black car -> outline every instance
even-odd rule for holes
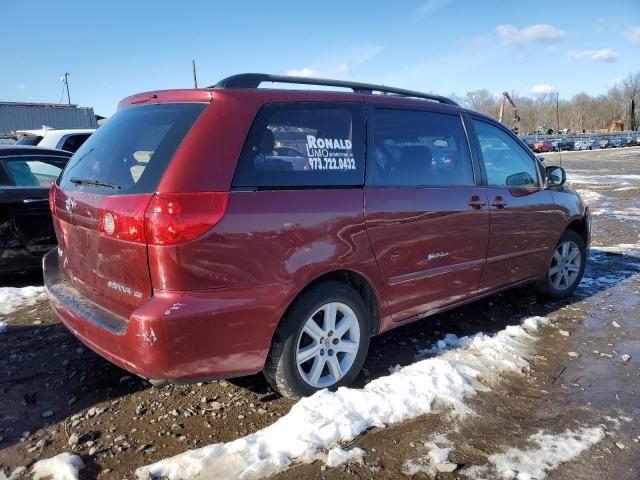
[[[57,245],[48,200],[48,193],[51,185],[57,178],[72,154],[70,152],[27,146],[0,146],[0,273],[6,273],[32,270],[40,266],[42,256]]]

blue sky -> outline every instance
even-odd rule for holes
[[[289,73],[324,76],[392,85],[449,95],[484,88],[496,93],[505,90],[529,94],[557,89],[562,98],[581,92],[598,95],[632,71],[640,71],[640,0],[503,2],[466,0],[344,1],[183,1],[30,1],[27,7],[16,0],[0,0],[3,46],[0,52],[0,100],[59,102],[62,89],[60,75],[70,71],[71,102],[94,107],[96,113],[110,116],[121,98],[140,91],[191,87],[191,58],[196,58],[200,85],[209,85],[228,75],[241,72]]]

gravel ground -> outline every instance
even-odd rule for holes
[[[590,450],[548,472],[548,479],[634,479],[640,476],[639,424],[640,400],[640,249],[629,255],[593,249],[586,280],[572,298],[551,303],[522,287],[396,330],[373,339],[368,360],[355,386],[362,386],[373,378],[388,374],[390,368],[415,362],[417,351],[430,346],[447,331],[459,335],[495,332],[535,314],[552,318],[554,325],[544,329],[527,375],[511,378],[469,400],[474,413],[462,423],[443,411],[384,429],[372,429],[349,446],[364,449],[364,460],[329,469],[320,462],[292,467],[277,478],[441,478],[467,478],[470,466],[486,466],[489,457],[510,447],[529,448],[529,437],[541,430],[552,433],[602,425],[607,435]],[[8,326],[0,336],[0,476],[65,451],[80,454],[86,465],[80,478],[132,478],[134,469],[191,448],[232,440],[265,427],[287,413],[293,403],[272,392],[261,376],[186,386],[168,386],[158,389],[103,360],[70,336],[44,301],[0,319]],[[562,162],[579,191],[589,191],[595,220],[593,247],[640,243],[640,148],[601,151],[562,154]],[[448,458],[454,472],[407,471],[407,463],[425,463],[426,446],[437,435],[444,436],[451,449]],[[38,285],[39,277],[3,278],[0,286]],[[558,154],[547,155],[547,164],[559,164]],[[639,175],[631,182],[619,175]],[[496,473],[488,470],[484,478],[496,478]]]

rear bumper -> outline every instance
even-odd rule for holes
[[[275,328],[290,300],[292,293],[290,287],[283,285],[267,285],[184,292],[170,291],[155,291],[149,301],[136,309],[129,318],[119,317],[88,300],[66,282],[60,273],[57,250],[53,250],[43,258],[45,287],[53,309],[64,324],[76,337],[91,349],[111,362],[137,375],[151,379],[185,381],[209,378],[223,378],[255,373],[263,369]]]

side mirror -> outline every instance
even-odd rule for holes
[[[546,181],[548,187],[557,187],[563,185],[566,181],[566,173],[564,168],[556,166],[548,166],[546,169]]]
[[[536,159],[544,164],[545,162],[545,157],[542,155],[535,155],[535,157]]]
[[[528,172],[520,172],[515,174],[511,175],[506,178],[506,186],[514,188],[528,188],[536,185],[535,181]]]

